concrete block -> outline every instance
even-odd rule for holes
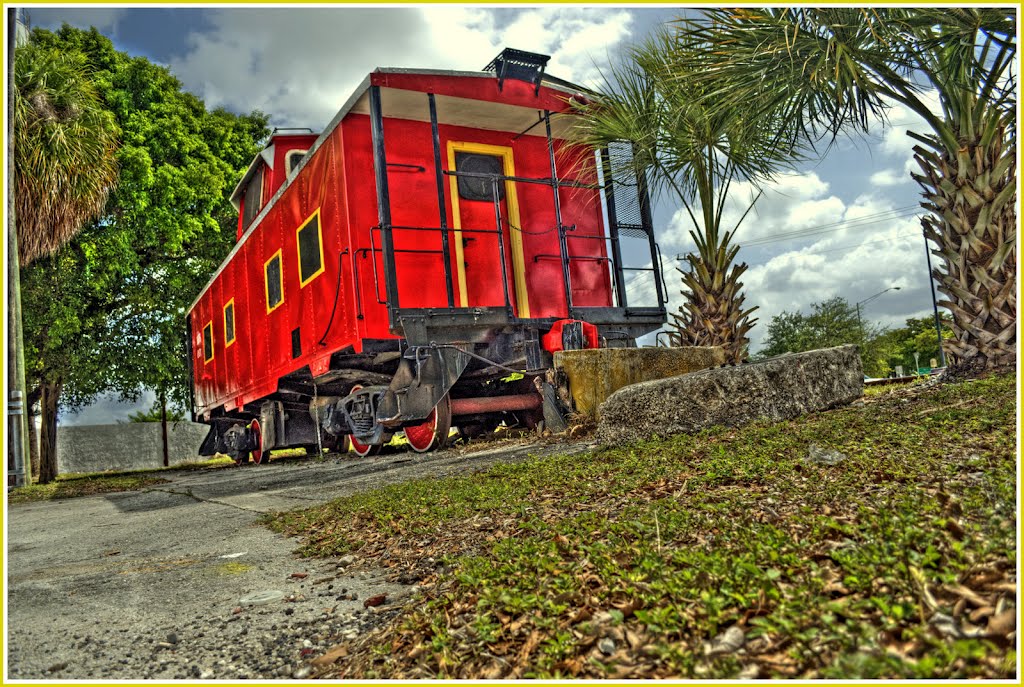
[[[147,423],[131,423],[107,425],[59,426],[57,433],[57,451],[58,469],[61,474],[74,473],[133,470],[163,467],[163,456],[161,422]],[[209,425],[182,421],[168,423],[169,461],[171,465],[200,460],[198,450],[209,429]]]
[[[781,356],[744,365],[704,370],[685,375],[625,387],[610,396],[600,408],[599,440],[611,444],[696,432],[712,426],[739,426],[759,419],[782,420],[850,403],[862,395],[863,385],[862,364],[855,345]]]
[[[598,413],[599,406],[612,394],[623,387],[641,382],[672,377],[724,364],[726,359],[724,350],[719,347],[687,347],[675,348],[654,347],[650,348],[613,348],[560,351],[554,353],[554,366],[567,377],[576,412],[592,416]]]

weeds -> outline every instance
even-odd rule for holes
[[[868,404],[772,424],[766,423],[601,450],[586,456],[544,458],[456,478],[403,483],[303,511],[278,514],[268,520],[274,528],[304,537],[306,554],[331,555],[351,551],[422,579],[424,592],[404,617],[358,641],[343,665],[333,667],[327,676],[413,678],[609,677],[614,678],[930,678],[1013,677],[1016,585],[1015,389],[1012,375],[876,397]],[[813,461],[815,445],[840,457],[834,464]]]
[[[100,494],[138,490],[149,486],[168,482],[157,474],[169,470],[198,470],[217,469],[235,465],[232,460],[224,456],[218,456],[208,460],[184,463],[168,468],[157,468],[129,471],[113,471],[90,473],[71,473],[60,475],[54,481],[47,484],[34,484],[13,489],[8,492],[8,502],[14,504],[28,502],[73,498]]]

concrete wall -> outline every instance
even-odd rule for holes
[[[163,456],[161,422],[81,426],[60,426],[57,433],[57,454],[59,473],[71,473],[128,470],[163,467]],[[209,429],[208,425],[183,421],[168,423],[169,460],[171,465],[199,459],[198,450]]]

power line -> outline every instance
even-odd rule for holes
[[[740,241],[741,245],[749,247],[764,245],[781,241],[790,240],[823,233],[854,227],[864,226],[918,215],[918,206],[909,206],[857,218],[780,233],[758,239],[754,239],[746,241]]]
[[[901,239],[911,238],[916,236],[916,234],[911,234],[901,233],[896,236],[877,240],[863,242],[859,244],[837,247],[819,251],[808,252],[798,251],[792,251],[801,255],[821,255],[836,252],[842,250],[855,249],[864,246],[873,244],[890,242]]]

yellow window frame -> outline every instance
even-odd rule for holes
[[[264,264],[265,301],[268,314],[281,306],[285,300],[285,293],[283,287],[283,267],[282,250],[278,249]],[[279,284],[279,289],[281,297],[280,301],[272,307],[270,306],[269,291],[269,278],[267,269],[274,260],[278,260],[279,266],[278,272]]]
[[[208,364],[214,360],[215,356],[215,340],[213,330],[213,321],[209,320],[203,327],[203,350],[204,364]],[[206,358],[206,344],[208,340],[210,345],[209,344],[210,357]]]
[[[521,318],[530,318],[530,312],[525,274],[525,262],[522,235],[521,231],[510,229],[510,239],[517,315]],[[449,170],[454,172],[456,168],[455,158],[456,152],[475,153],[489,155],[501,158],[504,176],[515,177],[515,171],[512,147],[471,142],[449,141],[447,147]],[[464,257],[464,247],[461,222],[458,188],[458,177],[450,176],[450,182],[454,232],[460,303],[462,307],[468,307],[468,296]],[[519,207],[515,184],[506,180],[506,194],[505,199],[510,227],[521,227]]]
[[[325,267],[322,231],[323,227],[320,218],[320,208],[317,208],[313,213],[302,222],[296,231],[296,248],[298,271],[300,279],[300,288],[304,287],[314,279],[325,271]],[[301,243],[299,239],[299,234],[315,217],[317,220],[317,236],[320,259],[320,265],[318,269],[304,281],[302,279],[302,256]]]
[[[236,323],[234,299],[233,297],[224,305],[223,312],[225,339],[225,350],[234,343],[236,339]],[[231,336],[229,340],[228,336],[228,320],[227,315],[229,307],[231,310]]]

